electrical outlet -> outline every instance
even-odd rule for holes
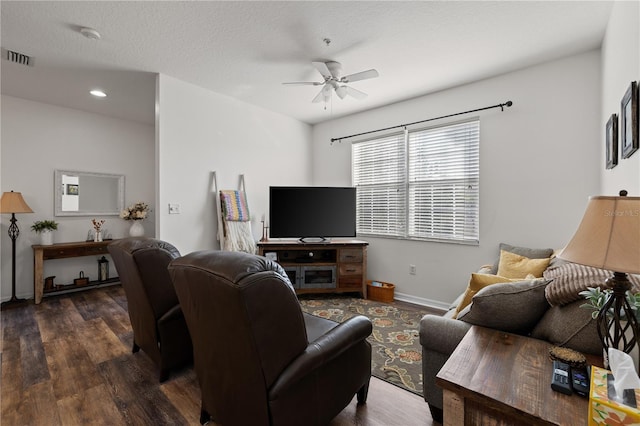
[[[169,206],[169,214],[180,214],[180,205],[178,204],[174,204],[170,203]]]
[[[411,264],[410,266],[409,264],[409,273],[412,275],[416,275],[416,265]]]

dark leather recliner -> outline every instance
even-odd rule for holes
[[[137,352],[141,348],[160,368],[159,379],[161,383],[168,378],[170,369],[193,362],[193,347],[185,320],[167,268],[171,260],[180,256],[179,252],[172,244],[152,238],[140,237],[117,240],[108,245],[108,249],[118,272],[127,300],[129,315],[134,334],[133,353]]]
[[[224,425],[325,425],[349,404],[355,393],[359,402],[366,402],[371,370],[371,347],[366,339],[372,332],[372,323],[365,316],[356,316],[341,324],[303,313],[293,288],[281,266],[262,257],[239,252],[199,251],[172,261],[169,270],[194,343],[194,364],[202,395],[201,423],[211,420]]]

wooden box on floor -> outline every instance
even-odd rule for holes
[[[395,286],[394,284],[378,281],[367,280],[367,299],[371,300],[385,303],[389,303],[393,302],[394,298],[394,292]],[[374,282],[382,285],[380,286],[373,285]]]

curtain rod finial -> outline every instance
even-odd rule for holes
[[[514,104],[513,103],[512,101],[508,101],[504,103],[499,105],[501,109],[501,111],[505,111],[504,110],[505,105],[506,107],[510,107]]]

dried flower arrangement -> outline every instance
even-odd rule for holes
[[[101,231],[102,226],[105,222],[105,220],[104,219],[100,220],[92,219],[92,224],[94,228],[97,233]]]
[[[121,212],[120,217],[125,220],[141,220],[145,219],[149,210],[149,205],[143,202],[138,202],[130,206],[129,206]]]

